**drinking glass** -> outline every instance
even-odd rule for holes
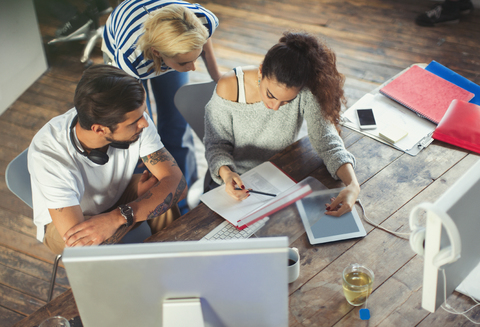
[[[344,294],[348,303],[354,306],[360,306],[365,303],[366,300],[372,291],[372,286],[374,279],[374,273],[368,268],[366,266],[355,263],[346,267],[343,272],[343,288]]]
[[[70,327],[70,324],[66,318],[59,316],[56,316],[48,318],[42,322],[39,326],[40,327]]]

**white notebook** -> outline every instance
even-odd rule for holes
[[[227,220],[239,229],[243,229],[264,217],[296,201],[311,192],[309,185],[305,183],[297,183],[272,163],[268,161],[241,175],[242,180],[246,188],[277,195],[274,197],[251,193],[249,197],[242,201],[236,200],[227,194],[224,184],[202,195],[200,199],[204,204]]]

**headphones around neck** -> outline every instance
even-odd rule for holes
[[[460,258],[461,246],[460,235],[456,225],[449,215],[435,206],[434,204],[425,202],[420,204],[413,208],[410,214],[409,221],[410,227],[412,231],[410,238],[410,244],[413,251],[422,256],[423,256],[425,251],[424,246],[426,231],[425,227],[420,226],[419,223],[420,213],[424,210],[435,216],[438,220],[439,218],[447,234],[450,241],[450,245],[440,250],[435,256],[432,263],[438,268],[444,265],[455,262]]]
[[[89,154],[85,151],[80,150],[76,143],[75,138],[74,132],[73,130],[78,120],[78,116],[76,115],[73,120],[70,127],[70,137],[72,144],[78,153],[86,157],[90,160],[96,164],[101,165],[106,164],[109,160],[109,156],[104,152],[98,149],[92,149]],[[109,145],[115,148],[124,149],[129,149],[129,144],[111,142]]]

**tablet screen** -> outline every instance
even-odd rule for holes
[[[296,202],[298,209],[311,244],[317,244],[347,239],[366,236],[366,232],[355,208],[350,212],[346,213],[340,217],[329,216],[325,214],[325,203],[331,203],[331,198],[337,196],[341,189],[334,189],[314,192],[308,196]]]

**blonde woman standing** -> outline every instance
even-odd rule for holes
[[[211,37],[218,25],[218,19],[213,13],[197,4],[192,4],[184,1],[148,0],[125,0],[112,13],[106,22],[102,51],[109,58],[113,65],[142,80],[146,87],[146,81],[150,78],[153,94],[147,94],[147,98],[153,95],[157,108],[157,126],[162,142],[175,159],[183,173],[189,186],[197,179],[196,163],[193,148],[192,130],[174,105],[173,99],[176,92],[180,87],[188,82],[188,71],[194,71],[197,58],[202,57],[212,79],[217,82],[221,75],[219,71],[213,51]],[[186,203],[179,203],[182,213],[187,212]]]

